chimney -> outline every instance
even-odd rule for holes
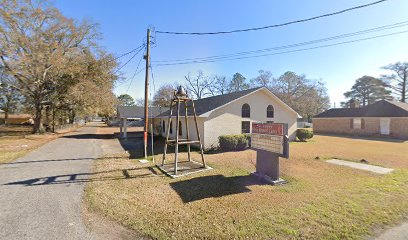
[[[360,106],[360,105],[359,101],[355,99],[351,99],[349,103],[351,109],[352,108],[359,108]]]

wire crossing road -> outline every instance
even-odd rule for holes
[[[91,123],[91,125],[83,128],[78,132],[72,133],[48,143],[40,148],[13,162],[0,165],[0,239],[93,239],[97,238],[88,231],[82,219],[82,198],[85,184],[91,173],[91,163],[102,155],[101,139],[95,134],[99,123]]]

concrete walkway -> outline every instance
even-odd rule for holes
[[[390,173],[395,170],[394,169],[381,167],[368,164],[360,163],[335,159],[330,159],[332,160],[327,160],[326,162],[338,165],[345,166],[361,170],[368,171],[379,174],[385,174]]]
[[[396,227],[390,229],[386,231],[375,239],[376,240],[408,240],[408,222],[406,222]]]
[[[84,188],[88,178],[92,176],[91,169],[92,162],[97,160],[103,153],[101,146],[102,140],[96,134],[97,128],[102,123],[92,123],[91,125],[83,128],[78,132],[72,133],[48,143],[40,148],[13,162],[0,165],[0,239],[95,239],[99,238],[88,231],[83,221],[82,214],[82,199]]]

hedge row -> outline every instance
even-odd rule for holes
[[[250,135],[248,134],[240,134],[236,135],[222,135],[218,137],[220,149],[223,151],[230,151],[241,150],[246,149],[249,145],[250,139]]]

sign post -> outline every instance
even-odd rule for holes
[[[251,147],[257,151],[256,166],[256,172],[253,174],[269,182],[274,185],[277,184],[282,184],[287,182],[280,178],[280,174],[279,159],[281,157],[285,158],[289,158],[289,152],[288,129],[286,124],[280,123],[252,123],[251,143]]]

